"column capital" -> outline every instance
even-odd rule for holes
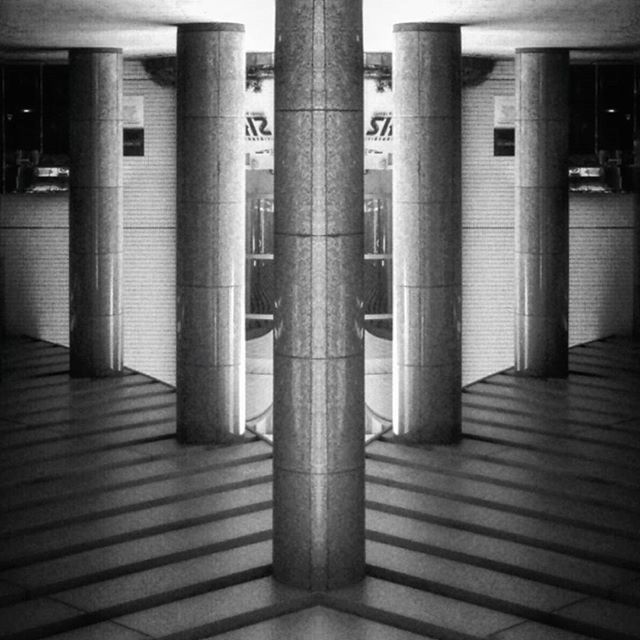
[[[80,47],[76,48],[69,48],[69,54],[97,54],[106,53],[123,54],[123,48],[111,47]]]
[[[393,32],[398,32],[431,31],[437,31],[454,32],[459,30],[462,25],[455,23],[442,23],[420,22],[409,22],[407,23],[397,23],[393,25]]]
[[[548,53],[568,54],[570,50],[568,48],[558,47],[524,47],[520,48],[516,48],[515,51],[516,54],[521,53],[533,53],[550,54]]]
[[[208,23],[185,23],[176,25],[181,32],[190,32],[211,31],[218,32],[222,31],[243,32],[245,31],[245,25],[240,23],[218,22],[212,22]]]

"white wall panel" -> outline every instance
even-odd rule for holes
[[[462,115],[463,282],[462,345],[463,381],[464,385],[499,370],[512,366],[514,349],[513,324],[514,267],[513,257],[514,237],[514,157],[493,155],[494,96],[514,96],[515,88],[512,61],[499,61],[488,79],[479,86],[466,88],[463,92]]]
[[[14,335],[27,335],[67,346],[69,341],[68,292],[68,228],[44,228],[32,227],[28,228],[2,228],[0,235],[0,257],[3,263],[4,285],[4,325],[6,333]]]
[[[463,337],[462,342],[463,360],[463,386],[494,372],[512,366],[514,349],[513,320],[514,267],[513,254],[513,228],[486,229],[468,228],[463,230],[463,280],[462,295]]]
[[[139,370],[170,384],[175,384],[175,229],[125,229],[125,277],[124,284],[125,362],[126,366]]]
[[[175,203],[176,199],[175,154],[176,145],[175,92],[172,88],[161,87],[149,79],[139,61],[127,61],[125,65],[124,94],[131,96],[144,96],[144,156],[125,156],[124,163],[125,277],[124,282],[125,340],[124,345],[126,366],[139,370],[170,384],[175,384]]]
[[[570,259],[569,344],[573,345],[616,334],[630,334],[632,324],[633,266],[633,239],[631,230],[623,228],[605,229],[601,228],[585,229],[570,229]]]
[[[125,227],[175,227],[176,172],[175,141],[176,131],[175,102],[175,89],[168,87],[162,87],[151,81],[138,61],[127,61],[125,65],[124,86],[124,94],[128,96],[142,96],[144,107],[144,156],[124,156],[124,203]]]

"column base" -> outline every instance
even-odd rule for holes
[[[275,467],[274,472],[274,578],[287,585],[311,591],[325,591],[358,583],[365,578],[364,492],[364,468],[328,473],[301,473]]]
[[[106,316],[87,316],[71,313],[70,345],[70,377],[110,377],[123,375],[123,319],[122,314]]]
[[[393,374],[393,424],[395,437],[406,443],[437,444],[453,444],[461,438],[461,362],[454,360],[445,364],[421,367],[395,364]]]
[[[71,378],[96,378],[117,377],[121,377],[125,375],[125,372],[123,368],[116,369],[105,367],[96,366],[86,363],[82,360],[75,361],[74,357],[70,356],[70,369],[69,373]]]

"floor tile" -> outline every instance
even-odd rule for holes
[[[239,483],[254,478],[270,476],[272,465],[269,460],[215,470],[207,470],[183,476],[142,484],[138,486],[95,494],[83,499],[48,504],[15,512],[0,525],[0,534],[12,534],[31,527],[42,526],[50,523],[53,527],[58,520],[62,522],[74,518],[105,517],[100,514],[109,515],[110,511],[126,511],[149,507],[156,503],[176,501],[182,496],[186,499],[215,490],[234,483]]]
[[[176,529],[197,524],[194,519],[214,520],[217,515],[242,508],[250,509],[256,504],[258,509],[264,509],[263,502],[271,500],[271,485],[265,484],[156,507],[71,525],[54,531],[47,531],[25,535],[5,541],[0,547],[0,563],[13,563],[17,557],[22,565],[49,558],[125,541],[138,537],[142,531],[145,537],[156,533],[158,528],[162,531]]]
[[[277,610],[277,605],[296,600],[303,600],[309,596],[283,586],[268,578],[264,578],[210,593],[178,601],[119,618],[114,620],[126,626],[157,637],[217,622],[260,609],[268,609]]]
[[[628,634],[631,637],[637,637],[640,626],[640,608],[595,598],[589,598],[572,605],[558,609],[557,613],[577,619],[583,622],[605,628],[609,630]]]
[[[48,637],[49,640],[145,640],[150,636],[125,628],[124,626],[115,624],[110,622],[105,622],[58,634]]]
[[[43,626],[55,623],[60,623],[78,616],[80,612],[75,608],[47,598],[39,598],[0,608],[0,629],[4,634],[9,635],[36,629]]]
[[[535,622],[524,622],[513,627],[497,633],[491,636],[492,639],[499,640],[593,640],[593,636],[587,636],[575,633],[562,629],[555,628]]]
[[[400,548],[394,545],[367,542],[367,563],[377,568],[424,580],[428,589],[444,594],[448,591],[458,590],[467,593],[470,599],[475,598],[479,602],[486,598],[537,610],[549,612],[565,604],[573,603],[583,598],[581,594],[501,572]]]
[[[179,592],[200,585],[200,591],[212,589],[214,581],[239,573],[271,565],[272,545],[267,541],[175,563],[171,563],[154,569],[133,573],[117,578],[58,593],[55,596],[57,600],[85,611],[95,611],[117,607],[125,607],[136,601],[170,592]]]
[[[200,548],[224,544],[231,545],[239,538],[270,530],[272,523],[271,510],[266,510],[223,520],[148,536],[143,538],[99,548],[21,567],[0,573],[0,577],[33,590],[45,588],[72,580],[88,583],[95,582],[97,578],[114,571],[122,572],[145,563],[167,564],[177,554],[196,554]]]
[[[282,616],[260,623],[215,636],[215,640],[282,640],[286,639],[329,640],[429,640],[429,636],[419,635],[353,615],[318,606]],[[213,636],[204,640],[214,640]]]
[[[366,578],[363,583],[337,591],[336,595],[352,602],[384,612],[391,613],[449,630],[483,637],[520,622],[521,618],[490,609],[374,578]]]
[[[426,525],[422,522],[373,510],[367,510],[366,519],[367,531],[390,536],[397,536],[399,540],[426,545],[440,551],[473,559],[480,566],[506,565],[514,572],[520,571],[530,575],[546,576],[549,581],[562,584],[565,580],[604,589],[610,589],[620,584],[640,577],[640,573],[591,561],[544,549],[476,533],[430,523]]]

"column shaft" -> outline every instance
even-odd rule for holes
[[[515,227],[516,288],[515,315],[515,367],[518,374],[533,376],[566,376],[568,369],[568,252],[569,245],[568,217],[568,135],[569,113],[568,89],[569,55],[565,50],[524,49],[516,51],[516,204]]]
[[[123,365],[123,320],[122,297],[123,235],[122,108],[122,54],[120,49],[78,49],[70,51],[69,61],[70,77],[70,153],[71,157],[69,215],[70,330],[70,370],[72,376],[106,376],[120,373]]]
[[[181,24],[178,29],[177,57],[177,426],[179,439],[185,442],[219,442],[231,439],[244,431],[245,397],[245,333],[244,329],[245,223],[244,114],[245,64],[243,25],[229,23]]]
[[[322,590],[358,581],[364,576],[364,372],[362,282],[363,252],[363,111],[362,5],[360,0],[298,0],[293,10],[288,0],[276,0],[275,139],[275,257],[276,283],[274,366],[274,575],[278,580],[307,589]]]
[[[633,306],[632,329],[632,335],[636,337],[640,337],[640,148],[636,154],[633,172],[633,217],[634,221],[633,240]],[[637,145],[640,145],[640,140],[638,140]]]
[[[393,421],[395,433],[409,440],[445,443],[455,441],[460,435],[461,411],[461,129],[460,27],[452,24],[407,23],[394,25],[395,45],[393,72],[394,106],[393,245]]]

